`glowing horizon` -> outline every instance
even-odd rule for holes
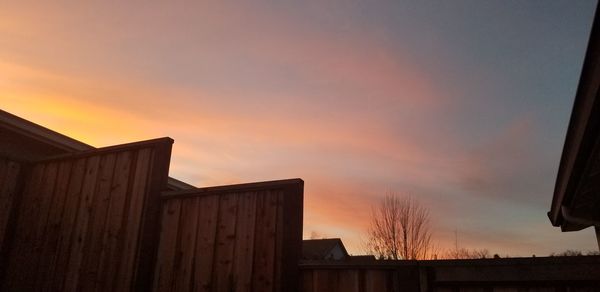
[[[4,110],[81,141],[99,147],[168,135],[175,140],[170,175],[198,187],[296,177],[305,179],[304,235],[340,236],[351,252],[360,254],[371,207],[389,190],[417,197],[431,212],[434,237],[442,249],[454,246],[456,229],[460,246],[514,256],[543,255],[568,249],[595,250],[593,231],[562,233],[551,225],[544,212],[549,208],[562,147],[595,7],[595,1],[557,1],[550,4],[461,1],[451,3],[383,2],[371,4],[331,1],[296,4],[186,2],[107,5],[101,1],[85,4],[65,2],[61,5],[16,3],[4,5],[0,12],[0,101]]]

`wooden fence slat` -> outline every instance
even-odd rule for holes
[[[277,194],[271,191],[267,191],[257,197],[257,206],[256,235],[253,272],[253,291],[273,291],[274,283],[273,284],[274,276],[275,247],[276,226]]]
[[[49,272],[51,276],[49,286],[51,291],[63,291],[63,286],[68,263],[71,252],[71,246],[73,238],[73,232],[76,222],[78,208],[81,196],[83,181],[86,171],[86,159],[82,158],[75,161],[72,168],[68,186],[66,192],[66,199],[61,220],[61,228],[58,234],[56,256],[57,260]]]
[[[125,224],[124,232],[122,256],[115,283],[115,291],[129,291],[132,286],[133,278],[135,273],[134,269],[138,254],[138,241],[140,230],[140,226],[144,203],[145,196],[147,191],[147,187],[148,177],[151,170],[151,159],[153,151],[149,148],[145,148],[138,151],[136,160],[131,192],[128,199],[126,211],[128,218]]]
[[[7,178],[8,166],[10,160],[7,159],[7,158],[0,156],[0,187],[8,182]]]
[[[214,272],[213,275],[214,286],[213,287],[214,291],[220,291],[227,292],[232,290],[234,286],[232,275],[234,249],[236,237],[236,221],[238,205],[238,194],[220,195],[217,236],[214,264],[213,265]]]
[[[114,172],[110,190],[110,200],[105,229],[104,236],[102,240],[103,247],[98,268],[98,275],[99,281],[95,288],[96,291],[112,291],[114,288],[114,283],[123,245],[123,227],[126,216],[125,211],[125,206],[128,193],[129,179],[131,175],[132,159],[132,153],[129,151],[117,153]]]
[[[11,185],[12,185],[11,181],[8,177],[8,165],[10,161],[4,157],[0,157],[0,250],[2,250],[4,238],[7,227],[9,217],[11,210],[12,200],[11,193],[8,191],[12,188]]]
[[[338,278],[337,289],[334,291],[356,292],[360,292],[360,279],[358,270],[337,270]]]
[[[276,199],[276,214],[275,221],[276,219],[275,230],[275,246],[274,269],[274,279],[281,279],[273,282],[274,287],[274,291],[282,291],[283,271],[283,262],[284,236],[286,231],[284,228],[283,195],[282,191],[278,190],[274,192]]]
[[[31,240],[32,245],[30,250],[25,252],[24,260],[19,264],[23,266],[24,280],[21,287],[25,290],[35,289],[37,271],[45,241],[46,230],[48,226],[48,218],[51,208],[58,169],[58,163],[52,162],[45,167],[41,186],[33,201],[28,202],[35,209],[35,217],[31,224],[28,228],[33,229]]]
[[[374,292],[387,291],[387,282],[386,271],[378,270],[367,270],[365,273],[365,292]]]
[[[306,292],[313,292],[315,291],[313,282],[314,282],[313,276],[314,272],[313,270],[303,270],[301,275],[302,283],[301,290],[299,291]]]
[[[219,200],[218,196],[199,197],[199,208],[201,211],[198,218],[198,229],[196,241],[194,265],[195,269],[193,287],[192,291],[212,291],[212,284],[213,264],[218,220]]]
[[[196,244],[198,220],[198,208],[199,198],[191,198],[186,200],[182,201],[181,213],[179,225],[179,233],[177,241],[177,253],[175,266],[174,270],[175,276],[173,291],[189,291],[192,286],[194,267],[195,248]]]
[[[87,159],[80,200],[77,215],[76,224],[73,231],[73,240],[69,260],[65,277],[64,291],[77,291],[80,273],[80,269],[84,256],[84,244],[88,234],[88,225],[92,219],[91,214],[93,207],[96,183],[100,161],[100,157],[96,156],[92,156]]]
[[[98,177],[96,183],[96,188],[93,201],[87,235],[84,244],[84,254],[79,283],[79,291],[92,291],[98,280],[98,264],[100,256],[102,253],[102,240],[104,236],[104,230],[110,199],[110,192],[111,182],[114,170],[116,156],[113,152],[101,157],[99,166]]]
[[[27,276],[25,273],[26,269],[23,265],[28,256],[28,252],[33,249],[33,244],[34,228],[32,228],[37,217],[37,209],[33,207],[31,203],[39,193],[41,188],[45,165],[41,164],[34,167],[29,178],[29,183],[25,185],[19,209],[19,215],[17,221],[17,228],[18,232],[16,232],[13,244],[13,249],[10,254],[9,260],[8,271],[2,291],[22,291],[25,287],[22,286]]]
[[[56,177],[56,183],[52,203],[50,204],[46,230],[43,239],[43,245],[41,249],[39,265],[36,274],[36,290],[42,290],[50,281],[53,269],[57,260],[57,252],[59,240],[59,232],[61,229],[61,219],[65,204],[67,191],[72,164],[70,161],[62,161],[58,167],[58,173]]]
[[[11,210],[12,201],[11,193],[8,191],[12,188],[11,185],[12,185],[11,181],[8,177],[8,168],[9,160],[4,158],[5,157],[0,157],[0,251],[3,247],[4,238]]]
[[[329,292],[336,291],[338,280],[338,275],[337,271],[333,270],[315,270],[313,274],[313,292]]]
[[[257,194],[256,192],[248,192],[240,195],[238,212],[236,226],[236,238],[234,254],[235,258],[233,271],[235,287],[235,292],[251,291],[252,285],[252,281],[255,231]]]
[[[154,275],[154,284],[153,286],[155,291],[171,291],[175,276],[174,271],[178,235],[180,226],[179,225],[181,214],[181,200],[169,200],[164,204],[162,212],[161,227],[160,231],[161,235],[159,243],[158,258]]]
[[[0,162],[0,249],[3,248],[9,220],[16,194],[15,193],[17,183],[21,170],[20,164],[3,158]]]

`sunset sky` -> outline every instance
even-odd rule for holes
[[[568,249],[597,250],[593,230],[562,234],[547,218],[567,126],[597,1],[160,1],[38,1],[0,1],[0,108],[97,147],[167,136],[175,139],[170,175],[197,186],[207,186],[298,177],[305,180],[304,234],[342,238],[351,253],[361,253],[371,208],[388,190],[415,197],[431,211],[434,238],[441,248],[453,248],[456,233],[459,247],[485,249],[501,255],[522,256],[543,255]]]

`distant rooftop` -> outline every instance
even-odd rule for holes
[[[329,239],[319,239],[303,240],[302,245],[302,258],[308,260],[313,260],[328,259],[333,251],[338,245],[340,248],[344,258],[350,257],[345,247],[340,238],[331,238]]]

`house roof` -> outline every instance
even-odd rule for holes
[[[59,133],[34,123],[2,110],[0,110],[0,135],[4,143],[0,143],[0,155],[21,161],[29,161],[36,160],[51,156],[73,152],[95,149],[95,147]],[[195,188],[195,187],[179,180],[169,177],[167,186],[169,190],[182,190]]]
[[[600,17],[597,9],[577,90],[561,158],[551,206],[548,216],[554,226],[560,226],[563,231],[576,231],[593,225],[600,226],[600,99],[599,95],[600,79]]]
[[[340,246],[345,256],[348,257],[348,253],[343,243],[340,238],[331,238],[329,239],[319,239],[303,240],[302,245],[302,255],[303,259],[315,260],[318,259],[325,259],[330,251],[337,245]]]

